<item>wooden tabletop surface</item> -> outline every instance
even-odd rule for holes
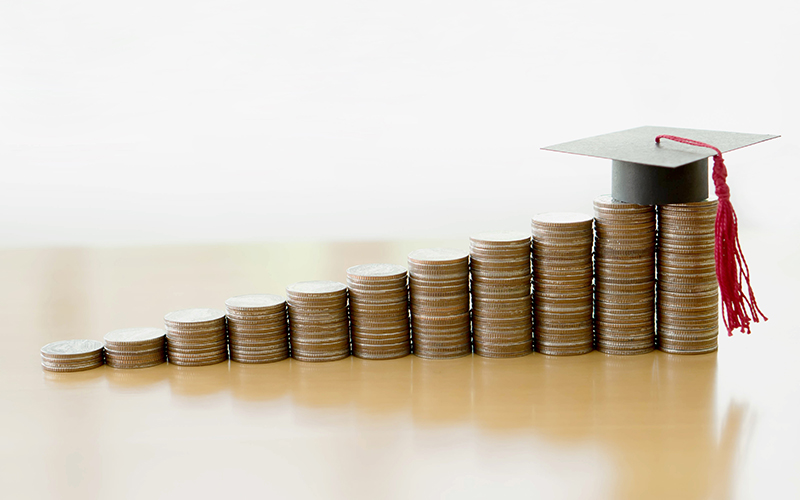
[[[428,361],[413,356],[389,361],[344,360],[317,364],[288,360],[262,366],[231,362],[193,369],[166,364],[142,370],[99,369],[66,375],[42,371],[38,350],[49,341],[73,338],[99,339],[115,328],[161,325],[166,312],[191,307],[223,308],[226,297],[250,293],[279,293],[291,282],[314,279],[344,280],[347,266],[371,262],[405,263],[407,252],[430,244],[466,247],[466,242],[314,243],[87,249],[20,249],[0,251],[0,309],[4,347],[0,352],[0,481],[6,498],[204,498],[229,496],[391,498],[428,497],[484,498],[508,497],[577,498],[797,498],[800,494],[799,456],[800,386],[798,315],[800,268],[797,239],[767,235],[747,238],[746,249],[760,303],[771,321],[756,326],[752,335],[721,336],[717,354],[678,357],[658,352],[628,358],[598,353],[562,358],[534,355],[501,361],[474,356],[448,361]]]

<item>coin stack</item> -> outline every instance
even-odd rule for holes
[[[532,239],[534,306],[534,346],[537,351],[549,355],[571,355],[587,353],[593,349],[593,288],[592,245],[593,241],[592,216],[575,213],[546,213],[532,217]]]
[[[348,305],[348,289],[343,283],[329,281],[309,281],[296,283],[286,287],[287,297],[292,357],[298,360],[317,362],[338,360],[350,356],[350,348]]]
[[[520,232],[489,232],[470,237],[470,258],[473,336],[475,353],[486,357],[505,358],[523,356],[532,353],[532,324],[530,235]]]
[[[469,308],[469,256],[465,251],[451,249],[433,248],[413,251],[408,256],[409,281],[413,352],[419,357],[433,359],[444,359],[460,357],[471,353],[470,313]]]
[[[657,339],[659,350],[680,354],[697,354],[715,351],[717,347],[718,327],[718,289],[715,269],[714,236],[717,199],[693,203],[660,205],[658,211],[657,290]]]
[[[347,282],[349,291],[352,343],[353,355],[365,359],[392,359],[409,355],[411,346],[409,324],[407,271],[403,266],[388,264],[368,264],[350,267],[347,271]]]
[[[54,372],[74,372],[92,369],[104,365],[104,351],[102,342],[94,340],[79,339],[73,340],[58,341],[45,345],[41,350],[41,361],[43,369]]]
[[[166,330],[158,328],[128,328],[111,331],[104,336],[106,364],[113,368],[143,368],[157,365],[166,362],[166,351],[165,344]]]
[[[289,357],[289,346],[286,302],[282,296],[265,294],[253,294],[229,298],[225,303],[229,340],[230,356],[233,361],[244,363],[267,363],[282,360]]]
[[[165,317],[168,361],[172,364],[187,366],[199,366],[219,363],[228,360],[227,339],[227,331],[224,311],[213,309],[188,309],[168,313]]]
[[[595,249],[595,344],[598,350],[607,354],[630,355],[651,352],[655,346],[655,264],[656,222],[655,207],[621,202],[613,199],[609,194],[594,199],[595,227],[596,232]]]

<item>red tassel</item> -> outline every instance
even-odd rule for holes
[[[736,214],[730,201],[730,190],[726,182],[727,172],[721,152],[717,147],[697,141],[670,135],[659,135],[655,140],[658,145],[663,138],[690,145],[709,148],[715,151],[712,176],[718,201],[718,207],[715,225],[715,262],[723,314],[723,321],[730,337],[737,327],[741,332],[751,334],[750,322],[759,323],[761,317],[764,321],[769,320],[758,307],[754,293],[750,283],[750,273],[740,245],[738,234],[738,224]],[[742,291],[745,283],[748,291],[747,295]]]

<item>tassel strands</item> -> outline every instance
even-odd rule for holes
[[[715,226],[715,246],[714,251],[717,280],[719,284],[723,321],[730,337],[735,328],[748,335],[751,331],[750,323],[768,319],[759,308],[751,285],[749,268],[743,254],[738,235],[738,223],[736,214],[730,201],[730,190],[727,184],[727,170],[720,150],[714,146],[698,141],[671,135],[659,135],[654,139],[658,145],[662,138],[693,146],[709,148],[715,151],[712,177],[714,181],[718,204]],[[747,293],[743,292],[746,284]]]

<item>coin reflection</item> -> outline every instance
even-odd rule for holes
[[[277,399],[286,395],[290,391],[291,372],[289,359],[276,362],[252,364],[235,362],[231,361],[230,366],[230,377],[232,393],[238,399],[249,401],[267,401]]]
[[[82,387],[87,383],[102,380],[104,376],[111,369],[105,366],[101,366],[96,368],[74,372],[55,372],[42,369],[42,376],[47,383],[57,384],[64,387]]]
[[[229,383],[229,362],[225,362],[212,365],[200,366],[181,366],[173,364],[168,364],[167,369],[168,378],[171,390],[175,394],[189,396],[205,395],[210,394],[217,393],[225,389]]]
[[[359,359],[354,357],[352,361],[354,382],[353,395],[356,407],[362,412],[368,415],[389,414],[406,411],[411,405],[412,389],[411,355],[402,358],[376,361]]]
[[[334,407],[349,404],[352,399],[354,385],[352,373],[353,356],[330,362],[308,362],[290,359],[290,395],[297,404],[313,407]]]
[[[168,380],[169,368],[166,362],[155,366],[145,368],[125,369],[112,368],[107,365],[105,371],[108,377],[109,383],[112,387],[129,388],[144,387]]]
[[[468,421],[472,418],[473,404],[472,392],[473,380],[473,363],[474,355],[448,360],[429,360],[413,356],[409,365],[411,369],[412,396],[411,400],[413,417],[416,422],[446,424]]]

